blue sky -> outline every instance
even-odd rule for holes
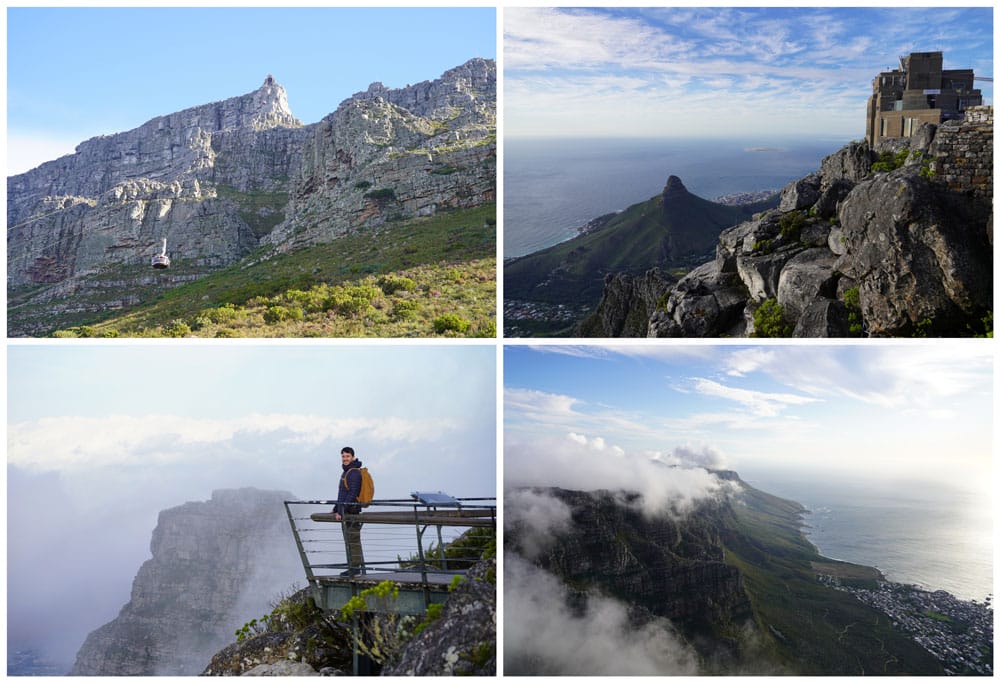
[[[849,140],[864,137],[865,102],[877,72],[898,66],[898,56],[914,51],[944,51],[945,68],[974,68],[977,75],[993,76],[992,6],[973,8],[866,8],[862,7],[808,8],[681,7],[671,8],[505,8],[503,18],[505,135],[512,137],[733,137],[749,135],[834,135]],[[980,83],[985,99],[992,103],[992,83]]]
[[[431,79],[473,57],[496,58],[496,9],[492,8],[179,8],[60,8],[18,7],[7,9],[7,46],[8,174],[20,172],[72,150],[83,139],[133,128],[156,116],[254,91],[270,72],[287,90],[290,109],[304,123],[313,123],[335,110],[340,102],[377,80],[392,88]]]
[[[506,346],[504,361],[505,484],[520,476],[555,476],[563,470],[607,472],[606,462],[621,470],[639,469],[640,461],[691,462],[734,468],[749,479],[760,473],[783,472],[850,478],[924,479],[973,489],[991,483],[993,351],[991,344],[938,343],[925,345],[759,346]]]

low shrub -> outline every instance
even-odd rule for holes
[[[377,283],[380,289],[387,295],[391,295],[398,291],[413,291],[416,287],[416,282],[410,278],[403,276],[399,276],[391,274],[387,274],[379,277]]]
[[[449,332],[456,332],[460,334],[466,333],[471,326],[471,322],[455,314],[448,313],[440,316],[433,321],[433,326],[435,333],[442,334]]]
[[[767,299],[754,311],[753,316],[755,332],[754,337],[765,338],[788,337],[792,334],[792,328],[785,318],[783,307],[774,299]]]

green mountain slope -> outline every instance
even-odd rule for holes
[[[264,254],[252,255],[240,264],[176,286],[157,285],[147,271],[104,273],[101,297],[117,284],[140,302],[126,309],[100,315],[82,314],[67,327],[68,314],[62,312],[55,318],[64,324],[54,336],[257,336],[261,337],[296,336],[495,336],[496,285],[495,232],[495,203],[472,208],[441,213],[433,217],[391,223],[381,229],[358,232],[330,242],[266,258]],[[157,276],[182,279],[191,268],[181,260]],[[131,284],[140,279],[153,282],[141,288]],[[38,311],[19,311],[23,315],[37,315]]]
[[[742,482],[743,491],[738,502],[724,509],[720,517],[720,534],[727,562],[740,570],[760,631],[769,641],[769,649],[777,661],[792,672],[806,674],[937,674],[942,672],[941,664],[925,650],[893,627],[886,615],[863,604],[847,593],[827,587],[817,580],[816,565],[835,566],[858,583],[871,583],[882,577],[876,569],[828,559],[820,555],[801,533],[802,505],[762,492]]]
[[[671,176],[662,194],[630,207],[621,213],[603,217],[593,222],[599,227],[550,248],[509,261],[504,266],[505,299],[572,305],[597,303],[602,293],[604,276],[610,272],[624,272],[638,275],[653,267],[686,270],[711,258],[720,232],[750,217],[756,212],[773,205],[777,200],[742,206],[721,205],[698,197],[688,192],[678,177]]]

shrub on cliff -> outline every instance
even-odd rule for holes
[[[755,332],[753,336],[763,338],[786,337],[791,336],[792,328],[785,318],[784,309],[775,299],[767,299],[754,311],[753,316]]]

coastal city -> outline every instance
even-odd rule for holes
[[[836,589],[848,592],[864,603],[883,612],[893,620],[893,626],[911,635],[914,640],[945,665],[945,672],[950,675],[969,674],[992,675],[993,621],[992,596],[988,596],[983,602],[961,600],[943,590],[929,592],[912,585],[880,581],[876,590],[842,585],[837,577],[820,575],[821,582]]]

